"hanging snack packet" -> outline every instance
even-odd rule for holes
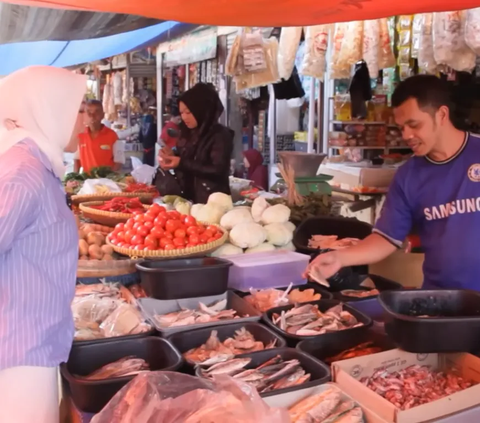
[[[363,22],[363,46],[362,51],[363,55],[363,59],[366,63],[370,74],[370,78],[377,78],[379,70],[378,63],[379,37],[379,30],[380,28],[378,20],[367,20]]]
[[[305,76],[308,76],[319,79],[323,81],[326,67],[326,50],[327,52],[330,25],[319,25],[315,26],[305,27],[305,53],[299,73]]]
[[[435,74],[438,70],[437,63],[434,56],[433,33],[433,13],[427,13],[421,15],[421,27],[422,29],[420,35],[419,42],[418,61],[419,69],[421,73],[431,74]]]
[[[468,47],[474,51],[477,56],[480,55],[480,8],[474,8],[466,11],[465,36],[465,41]]]
[[[353,21],[347,23],[345,29],[340,53],[337,64],[337,67],[339,74],[344,75],[343,78],[349,78],[351,74],[352,66],[362,59],[363,21]]]
[[[280,78],[287,80],[291,77],[295,63],[296,54],[299,46],[302,33],[302,27],[286,27],[281,29],[279,44],[278,65]]]
[[[379,42],[378,61],[378,65],[379,69],[382,69],[395,67],[396,63],[395,57],[392,48],[388,25],[388,21],[385,17],[379,20]]]
[[[418,14],[414,16],[412,25],[411,46],[411,57],[414,58],[418,58],[419,47],[420,37],[422,29],[422,22],[423,16],[422,14]]]

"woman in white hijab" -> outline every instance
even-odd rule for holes
[[[86,85],[86,78],[63,69],[47,67],[30,67],[14,73],[0,81],[0,423],[58,423],[59,404],[57,370],[60,363],[68,359],[74,332],[72,313],[70,305],[74,294],[78,253],[78,233],[73,215],[67,206],[61,180],[64,174],[63,151],[75,152],[78,135],[84,128],[82,108]]]

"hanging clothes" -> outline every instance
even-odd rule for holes
[[[355,71],[350,83],[349,90],[351,101],[351,115],[352,119],[365,119],[367,116],[367,110],[366,101],[372,100],[372,93],[370,77],[368,67],[364,61],[359,61],[355,66]]]

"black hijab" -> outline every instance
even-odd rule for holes
[[[183,136],[187,139],[191,138],[193,131],[197,135],[199,139],[203,138],[211,129],[214,124],[217,123],[224,110],[223,105],[213,85],[204,83],[198,83],[179,97],[179,102],[183,102],[196,119],[198,126],[195,130],[189,130],[182,122],[181,127]]]

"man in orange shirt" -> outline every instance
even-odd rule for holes
[[[85,131],[79,135],[78,153],[74,165],[74,171],[79,172],[82,167],[84,172],[89,172],[93,168],[103,166],[107,166],[116,171],[121,170],[122,164],[115,158],[115,145],[119,138],[116,133],[102,124],[104,113],[102,103],[97,100],[92,100],[87,103],[86,111],[87,115],[87,127]]]

